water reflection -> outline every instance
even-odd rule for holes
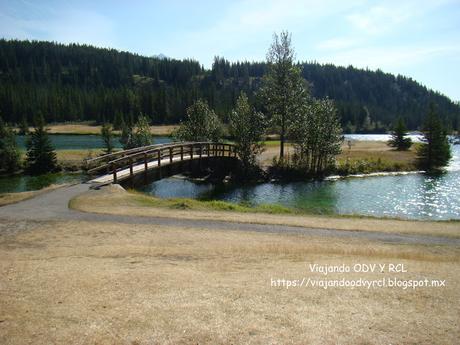
[[[460,219],[460,145],[452,146],[453,158],[448,168],[448,172],[437,176],[418,174],[378,177],[352,178],[333,181],[312,182],[268,183],[249,185],[234,185],[199,183],[173,178],[161,180],[140,188],[145,192],[161,197],[184,197],[205,200],[221,200],[252,205],[263,204],[278,204],[311,212],[325,214],[335,213],[393,217],[413,219],[431,219],[435,220],[452,219]]]
[[[381,216],[415,219],[460,219],[460,172],[456,171],[437,176],[429,176],[421,174],[379,177],[355,178],[334,181],[312,182],[276,183],[266,183],[255,185],[234,186],[221,184],[217,185],[206,183],[196,183],[186,180],[171,178],[158,181],[141,188],[144,192],[161,197],[184,197],[205,200],[221,200],[252,205],[263,204],[278,204],[320,214],[329,214],[333,213]]]
[[[82,181],[84,175],[78,174],[52,173],[54,174],[47,174],[39,176],[15,175],[17,176],[0,177],[0,193],[4,193],[21,192],[33,190],[38,190],[48,186],[52,184],[57,184],[70,183]]]

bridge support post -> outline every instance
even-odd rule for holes
[[[169,148],[170,164],[173,162],[173,148]]]
[[[113,183],[116,184],[117,184],[117,176],[116,165],[114,164],[112,164],[113,179]]]
[[[202,170],[202,158],[203,144],[200,143],[199,146],[199,169],[201,173]]]
[[[158,171],[159,176],[161,179],[161,149],[159,149],[158,151],[157,149],[157,153]]]
[[[184,150],[182,145],[180,148],[181,151],[180,152],[181,161],[183,161],[184,155]]]

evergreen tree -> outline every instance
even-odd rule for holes
[[[423,142],[419,148],[417,153],[418,155],[418,163],[420,168],[429,172],[439,170],[448,165],[449,162],[452,156],[450,145],[448,141],[447,133],[441,122],[439,117],[436,112],[433,104],[431,104],[430,109],[426,117],[422,131],[424,136],[422,140]]]
[[[407,150],[411,147],[412,143],[411,139],[407,137],[407,131],[406,126],[403,119],[400,117],[395,124],[393,128],[392,135],[389,141],[388,140],[388,145],[395,148],[397,150]]]
[[[116,130],[121,130],[123,127],[125,122],[124,120],[123,113],[120,111],[116,111],[113,123],[113,129]]]
[[[0,171],[11,173],[19,169],[20,165],[20,154],[17,145],[14,131],[11,127],[4,123],[0,116]]]
[[[235,109],[231,112],[229,125],[230,129],[230,133],[236,145],[236,149],[243,166],[244,173],[250,174],[252,169],[256,167],[257,163],[256,158],[263,150],[263,144],[262,142],[266,127],[265,116],[260,112],[258,112],[251,108],[246,94],[242,92],[237,100]]]
[[[293,117],[298,111],[307,92],[305,86],[305,82],[301,74],[301,68],[294,64],[295,53],[291,43],[291,35],[287,32],[282,31],[279,37],[276,33],[273,36],[273,41],[267,54],[267,64],[268,69],[264,77],[261,93],[274,124],[279,127],[280,141],[280,158],[283,159],[285,142],[287,138],[288,130]]]
[[[27,135],[29,133],[29,129],[27,121],[27,118],[24,116],[23,116],[19,126],[19,134],[22,135]]]
[[[103,140],[105,148],[105,153],[108,154],[112,153],[114,148],[113,143],[113,138],[112,127],[110,124],[106,123],[102,125],[101,132],[101,136]]]
[[[29,174],[33,175],[37,175],[55,171],[58,169],[56,155],[50,139],[45,128],[45,123],[42,115],[36,117],[34,129],[27,141],[27,150],[26,169]]]
[[[213,110],[209,108],[208,104],[203,100],[198,100],[187,109],[186,119],[181,124],[177,131],[173,135],[181,141],[218,141],[222,136],[223,131],[221,122]]]

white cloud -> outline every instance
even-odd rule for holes
[[[403,1],[399,0],[391,0],[387,1],[382,1],[378,4],[370,7],[363,6],[364,9],[347,15],[347,21],[355,28],[361,31],[361,33],[372,35],[384,33],[393,30],[397,30],[400,25],[414,18],[430,12],[448,3],[454,2],[459,0],[407,0]]]

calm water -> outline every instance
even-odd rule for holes
[[[368,141],[387,141],[391,138],[391,134],[345,134],[344,136],[346,141],[347,140]],[[409,133],[408,137],[414,142],[420,142],[422,137],[420,134],[414,133]]]
[[[58,184],[78,182],[83,180],[84,176],[80,174],[74,174],[55,173],[38,176],[22,176],[22,175],[6,177],[0,177],[0,194],[3,193],[21,192],[34,190],[38,190],[48,186],[52,184]]]
[[[34,177],[21,175],[9,177],[0,177],[0,193],[20,192],[40,189],[48,186],[52,184],[58,184],[76,182],[81,181],[84,177],[80,174],[73,174],[59,173],[57,174],[48,174]],[[100,135],[57,135],[49,134],[51,140],[56,150],[86,150],[104,148],[103,142]],[[171,142],[171,138],[166,137],[154,137],[154,144]],[[17,136],[17,141],[20,148],[25,150],[25,140],[24,136]],[[113,140],[115,147],[121,147],[117,137]]]
[[[139,188],[144,192],[161,197],[183,197],[210,200],[214,199],[254,205],[274,203],[322,214],[351,214],[394,217],[413,219],[460,219],[460,146],[456,144],[453,148],[454,158],[448,168],[448,172],[440,176],[432,177],[422,174],[414,174],[394,176],[355,178],[351,178],[332,181],[280,183],[267,183],[245,186],[216,185],[207,183],[197,183],[186,180],[171,178],[158,181]]]
[[[86,150],[103,148],[104,146],[101,136],[97,135],[57,135],[49,134],[54,147],[59,150],[73,150],[82,149]],[[154,137],[154,144],[165,143],[170,142],[172,138],[166,137]],[[17,136],[17,140],[19,147],[25,149],[25,136]],[[118,137],[114,137],[113,143],[116,148],[121,148],[121,144],[119,142]]]

